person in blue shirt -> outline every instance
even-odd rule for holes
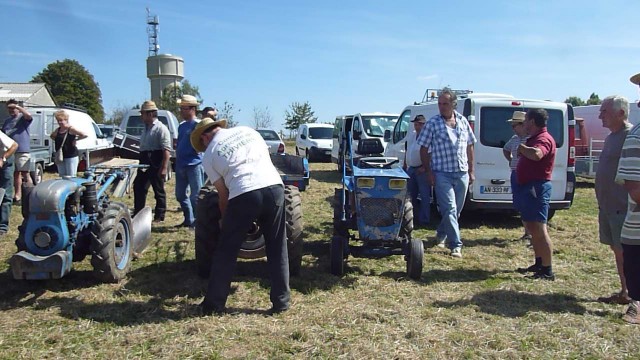
[[[175,227],[187,227],[190,229],[195,229],[195,218],[194,213],[196,205],[198,193],[204,182],[204,173],[202,165],[202,154],[195,151],[190,142],[190,135],[198,122],[197,115],[198,101],[194,96],[188,95],[184,95],[178,101],[181,117],[184,121],[178,126],[178,136],[176,150],[176,160],[175,167],[176,179],[175,194],[178,201],[183,212],[184,218],[183,222]]]

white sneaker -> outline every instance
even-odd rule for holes
[[[458,258],[462,258],[461,247],[457,247],[452,250],[451,251],[451,256],[454,257]]]
[[[445,248],[445,244],[447,239],[446,236],[442,238],[436,237],[436,246],[440,248]]]

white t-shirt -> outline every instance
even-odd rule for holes
[[[4,157],[4,155],[15,142],[15,141],[8,136],[4,132],[0,131],[0,157]]]
[[[412,167],[417,167],[423,165],[420,157],[420,151],[421,145],[417,144],[417,132],[413,128],[409,133],[407,140],[407,148],[405,158],[407,166]]]
[[[203,154],[203,167],[209,179],[214,182],[222,177],[229,191],[229,199],[250,191],[278,184],[283,184],[281,177],[272,162],[268,150],[268,146],[258,132],[246,126],[240,126],[228,129],[219,129]]]

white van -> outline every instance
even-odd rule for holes
[[[135,136],[140,137],[143,131],[144,127],[141,116],[140,109],[130,109],[123,117],[123,119],[119,127],[120,132]],[[157,118],[169,129],[173,142],[177,141],[179,122],[173,113],[167,110],[158,110]]]
[[[466,93],[458,95],[457,111],[468,119],[478,141],[475,145],[475,182],[470,186],[465,209],[513,209],[510,183],[510,168],[502,153],[503,146],[514,135],[510,124],[505,121],[512,116],[514,111],[526,111],[532,108],[543,108],[549,113],[548,130],[556,141],[557,150],[552,177],[552,191],[550,207],[550,218],[556,209],[568,209],[572,204],[576,179],[575,174],[574,115],[572,106],[565,103],[538,100],[518,99],[510,95]],[[387,135],[389,143],[384,155],[404,159],[404,149],[407,135],[413,128],[410,120],[421,114],[428,119],[438,114],[437,99],[405,107],[393,131]]]
[[[329,124],[309,123],[299,125],[296,138],[296,155],[305,157],[310,161],[316,159],[321,159],[330,158],[333,144],[332,137],[334,125]]]
[[[359,139],[379,138],[384,148],[388,145],[384,138],[385,132],[393,129],[398,119],[398,114],[383,113],[377,112],[375,113],[358,113],[354,115],[349,115],[337,116],[334,124],[333,141],[331,156],[332,162],[339,164],[341,163],[340,154],[340,145],[344,137],[350,132],[352,139],[352,146],[356,149]]]

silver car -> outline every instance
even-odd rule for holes
[[[285,145],[278,133],[273,130],[267,129],[257,129],[256,131],[260,134],[265,141],[269,147],[269,152],[273,154],[283,154],[285,151]]]

